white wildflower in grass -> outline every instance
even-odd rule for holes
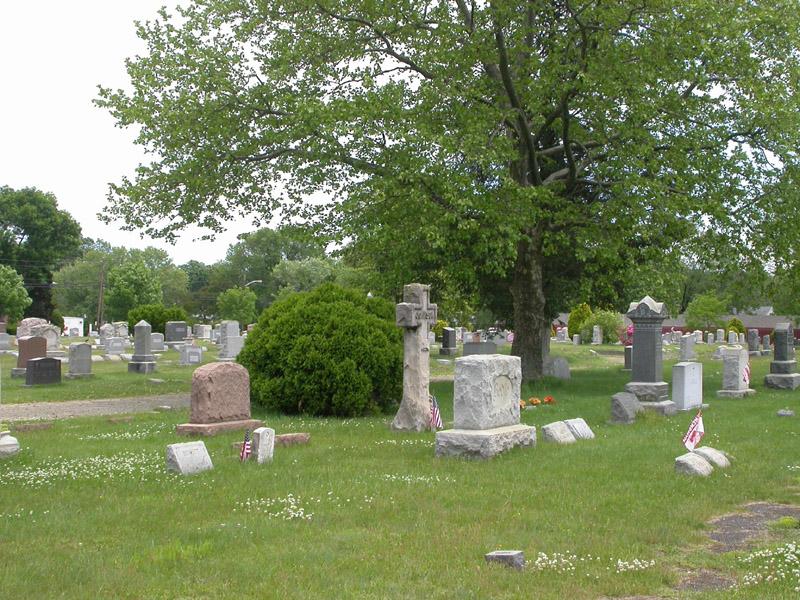
[[[155,475],[163,471],[163,459],[158,452],[124,452],[109,456],[101,455],[69,459],[58,457],[52,458],[37,465],[25,466],[17,468],[0,469],[0,479],[5,484],[19,484],[25,487],[36,488],[45,486],[64,480],[88,480],[109,481],[121,477],[145,481],[147,477]]]
[[[574,574],[579,566],[583,568],[594,564],[602,567],[603,560],[598,556],[587,555],[581,556],[571,553],[557,553],[549,554],[540,551],[534,560],[526,562],[527,566],[537,571],[550,571],[565,574]],[[606,571],[613,571],[618,574],[644,570],[655,566],[655,560],[644,560],[636,558],[629,560],[609,558]],[[589,573],[584,574],[589,577],[594,576]]]
[[[408,483],[408,484],[421,483],[429,484],[442,482],[451,483],[455,481],[448,476],[440,477],[435,475],[433,476],[420,475],[402,474],[394,474],[386,473],[381,475],[381,479],[386,481]]]
[[[787,468],[788,469],[791,471],[800,471],[800,465],[788,465]]]
[[[126,440],[139,440],[157,436],[161,434],[173,431],[173,426],[163,423],[157,424],[136,426],[132,428],[121,431],[116,431],[80,436],[78,438],[84,441],[103,440],[121,441]]]
[[[329,491],[324,497],[311,497],[304,500],[290,493],[284,497],[247,499],[236,504],[232,512],[241,512],[267,515],[269,519],[298,520],[310,521],[314,514],[308,507],[314,505],[321,508],[328,506],[339,508],[350,507],[362,509],[371,506],[375,500],[374,496],[364,495],[360,498],[349,498],[336,496],[333,491]]]
[[[766,549],[753,552],[740,559],[742,563],[751,565],[754,570],[745,574],[740,584],[745,587],[763,584],[785,583],[796,592],[800,592],[800,546],[795,542],[790,542],[773,549]]]
[[[376,445],[384,445],[405,447],[412,446],[430,446],[432,441],[425,439],[418,438],[420,439],[392,439],[380,440],[375,442]]]

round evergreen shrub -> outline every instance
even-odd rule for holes
[[[592,341],[593,327],[598,324],[601,327],[603,335],[603,343],[614,343],[619,341],[624,329],[622,316],[615,312],[604,310],[598,310],[590,315],[583,323],[580,331],[582,343],[588,343]]]
[[[743,324],[739,319],[734,317],[728,321],[726,328],[727,332],[734,331],[738,334],[745,333],[745,328]]]
[[[570,312],[568,322],[568,334],[571,339],[576,334],[580,334],[583,324],[592,314],[591,308],[585,302],[576,307]]]
[[[237,360],[250,371],[251,401],[267,409],[287,414],[354,416],[387,411],[396,407],[402,397],[403,350],[401,329],[395,326],[394,306],[385,300],[367,297],[360,291],[342,288],[333,284],[325,284],[309,292],[293,293],[274,303],[262,313],[254,329],[248,335]]]

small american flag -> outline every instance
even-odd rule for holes
[[[246,461],[250,456],[252,451],[251,446],[250,434],[249,430],[245,430],[244,441],[241,449],[240,456],[240,461]]]
[[[743,370],[743,380],[744,384],[749,386],[751,378],[751,369],[749,361]]]
[[[704,435],[704,427],[702,417],[702,411],[699,411],[691,423],[689,429],[683,439],[683,443],[689,451],[693,451]]]
[[[430,425],[432,432],[443,428],[443,424],[439,407],[437,400],[435,396],[431,395],[430,398],[431,405],[430,412]]]

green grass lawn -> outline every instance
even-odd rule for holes
[[[799,408],[800,392],[768,391],[761,385],[770,359],[753,359],[755,396],[745,400],[716,400],[722,362],[705,360],[706,443],[733,455],[733,467],[701,480],[674,474],[673,459],[685,451],[680,441],[693,415],[685,413],[668,419],[649,414],[631,426],[608,426],[610,398],[629,378],[620,369],[621,348],[554,345],[552,352],[567,355],[573,368],[571,381],[547,380],[524,388],[522,396],[553,394],[557,404],[522,412],[523,422],[539,427],[551,421],[582,416],[598,436],[564,448],[546,444],[515,450],[486,462],[433,458],[433,433],[397,434],[387,429],[391,416],[345,420],[259,415],[278,432],[309,431],[310,445],[276,449],[272,465],[241,464],[232,445],[241,435],[227,434],[205,440],[215,469],[186,479],[164,472],[164,446],[178,441],[173,426],[186,420],[187,412],[138,414],[132,423],[113,423],[105,418],[61,420],[49,430],[18,433],[23,452],[0,463],[0,588],[8,597],[121,598],[592,598],[643,594],[688,597],[671,589],[686,570],[706,568],[736,577],[742,584],[758,565],[744,561],[750,552],[714,554],[707,549],[706,521],[754,500],[796,502],[800,483],[799,420],[774,416],[779,407]],[[787,580],[692,596],[700,598],[791,598],[800,584],[800,574],[789,571]],[[522,549],[531,563],[522,573],[484,564],[483,554],[496,549]],[[445,421],[452,421],[452,382],[431,385],[441,404]],[[800,541],[799,529],[776,525],[770,547]],[[122,374],[125,363],[113,363]]]

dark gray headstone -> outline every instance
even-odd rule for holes
[[[662,347],[662,324],[667,315],[666,308],[663,303],[656,302],[647,295],[642,301],[631,303],[626,315],[634,325],[632,365],[632,373],[631,382],[663,382]]]
[[[497,347],[495,343],[491,342],[465,342],[463,345],[463,349],[462,356],[488,354],[497,354]]]
[[[748,329],[747,333],[747,337],[748,349],[750,353],[756,353],[760,351],[760,340],[759,333],[757,329]]]
[[[795,355],[793,333],[793,329],[790,323],[786,322],[777,325],[774,332],[774,346],[775,344],[774,357],[774,361],[789,361],[794,360]]]
[[[156,368],[155,356],[153,354],[151,349],[152,343],[151,337],[152,331],[151,325],[142,319],[134,328],[134,354],[128,364],[128,372],[145,373],[152,373]]]
[[[442,345],[440,349],[440,355],[455,355],[457,351],[456,332],[454,328],[446,327],[443,330]]]
[[[633,346],[624,346],[624,364],[623,371],[632,371],[632,364]]]
[[[165,340],[167,343],[172,342],[181,342],[188,336],[188,324],[184,321],[168,321],[165,326]]]
[[[28,360],[26,370],[26,386],[49,384],[61,383],[61,361],[57,359],[45,357],[43,358],[36,358]]]

